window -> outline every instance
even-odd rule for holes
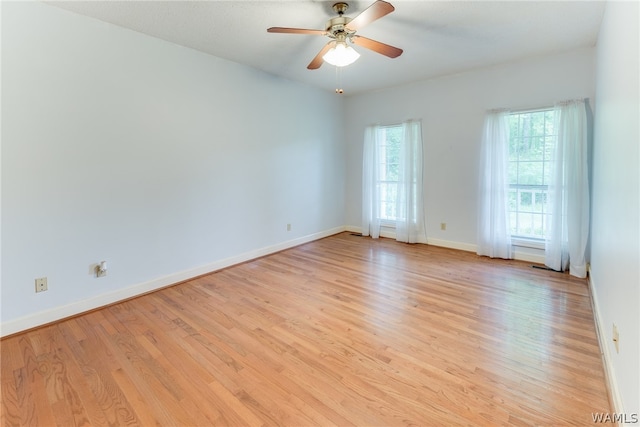
[[[396,240],[411,243],[426,242],[424,219],[422,190],[423,172],[423,156],[421,122],[417,120],[409,120],[398,125],[384,126],[375,125],[366,127],[363,150],[363,166],[362,235],[379,238],[381,226],[394,227]]]
[[[552,109],[511,113],[509,119],[509,158],[508,167],[510,224],[512,236],[528,239],[544,239],[546,223],[545,217],[548,213],[547,201],[548,193],[548,186],[551,175],[551,156],[556,135],[554,127],[554,113]]]
[[[397,197],[399,177],[400,157],[401,142],[403,129],[401,125],[394,125],[377,128],[378,136],[379,167],[378,184],[380,191],[380,217],[381,221],[395,222],[397,218]]]

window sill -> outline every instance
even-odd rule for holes
[[[518,247],[525,247],[534,249],[545,250],[545,241],[542,239],[536,239],[520,237],[512,237],[512,245]]]

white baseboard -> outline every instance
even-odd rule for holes
[[[530,262],[544,265],[545,261],[545,259],[544,255],[540,255],[524,252],[518,251],[517,248],[514,252],[514,259],[522,261]]]
[[[427,237],[427,244],[440,247],[459,250],[476,253],[477,251],[477,245],[469,243],[459,242]],[[544,254],[537,254],[518,250],[517,247],[514,251],[514,259],[533,263],[544,264]],[[380,233],[380,237],[395,239],[395,234],[392,229],[385,229],[383,228]],[[361,233],[361,227],[351,225],[346,226],[346,230],[352,232]]]
[[[206,274],[241,263],[339,233],[345,231],[346,227],[342,226],[327,230],[247,252],[201,266],[154,279],[80,301],[39,312],[13,320],[5,322],[0,325],[0,338],[34,328],[77,315],[170,286]]]
[[[462,242],[448,241],[449,240],[431,238],[427,238],[427,244],[446,248],[460,250],[468,252],[477,252],[477,247],[475,244],[471,244]]]
[[[591,299],[594,316],[596,332],[603,362],[605,374],[605,378],[607,383],[609,395],[613,408],[611,408],[614,413],[621,414],[625,413],[616,378],[614,374],[611,357],[609,342],[607,338],[608,336],[603,328],[602,318],[600,312],[597,295],[590,269],[588,265],[588,287]]]

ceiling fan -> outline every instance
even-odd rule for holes
[[[326,36],[332,39],[320,51],[308,65],[307,69],[318,69],[325,60],[335,66],[345,66],[356,60],[360,55],[347,45],[347,41],[351,43],[371,50],[391,58],[396,58],[402,54],[403,50],[356,34],[356,32],[366,25],[392,12],[396,9],[386,1],[378,0],[353,19],[343,15],[349,7],[346,2],[338,2],[333,5],[333,10],[339,15],[328,20],[324,30],[277,27],[268,28],[267,31],[271,33],[305,34]]]

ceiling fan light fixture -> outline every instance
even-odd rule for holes
[[[337,41],[326,54],[322,57],[324,61],[332,65],[339,67],[343,67],[351,64],[357,60],[361,55],[351,47],[347,46],[346,42],[342,41]]]

